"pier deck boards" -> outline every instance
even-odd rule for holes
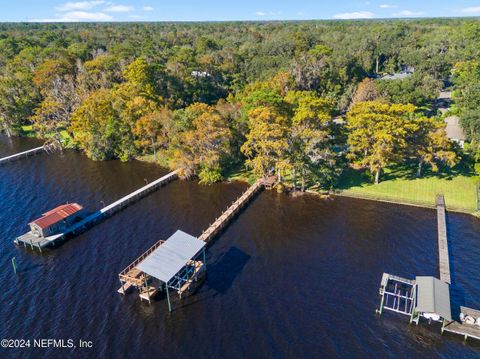
[[[268,183],[270,185],[271,182],[267,182],[267,180],[259,179],[251,186],[236,200],[202,233],[198,239],[207,242],[215,236],[235,215],[258,191]]]
[[[464,336],[465,341],[468,337],[473,338],[480,340],[480,327],[475,325],[468,324],[462,323],[455,321],[453,321],[444,326],[443,331],[449,332],[460,335]],[[472,317],[476,318],[480,317],[480,311],[470,308],[461,306],[460,309],[461,312]]]
[[[194,273],[191,278],[184,283],[180,288],[177,293],[181,296],[184,295],[192,290],[195,284],[203,273],[205,272],[205,266],[203,262],[199,261],[194,261]]]
[[[136,267],[140,263],[151,253],[162,244],[164,243],[164,240],[160,240],[153,245],[145,252],[139,257],[129,265],[121,272],[120,271],[119,277],[122,283],[124,283],[118,292],[124,294],[123,288],[128,286],[128,288],[134,286],[138,287],[143,285],[144,279],[142,276],[143,272],[142,272]]]
[[[15,154],[1,158],[0,159],[0,166],[6,163],[15,161],[23,157],[26,157],[31,156],[44,151],[44,146],[40,146],[40,147],[35,148],[25,151]]]
[[[439,259],[439,263],[440,279],[445,282],[449,284],[451,283],[448,246],[446,224],[445,201],[443,195],[438,195],[436,199],[437,215],[438,237]]]

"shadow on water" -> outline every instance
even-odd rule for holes
[[[207,264],[208,279],[206,285],[217,293],[221,293],[222,294],[228,291],[231,287],[236,277],[240,274],[251,257],[240,249],[236,247],[232,247],[212,264]]]
[[[465,306],[465,291],[461,288],[460,284],[457,280],[457,277],[455,261],[451,259],[457,256],[456,249],[453,248],[451,241],[452,240],[449,232],[448,219],[449,214],[446,212],[447,234],[447,244],[449,255],[450,277],[451,281],[450,288],[450,292],[451,302],[450,304],[452,312],[452,319],[459,319],[460,310],[460,306]]]
[[[224,294],[230,289],[235,280],[242,271],[251,257],[240,249],[236,247],[231,247],[228,251],[223,254],[220,258],[210,265],[207,259],[207,275],[206,280],[195,289],[194,295],[188,296],[185,300],[181,300],[175,297],[171,299],[175,309],[188,307],[211,299],[219,294]],[[157,301],[166,299],[166,295],[163,295],[156,298]],[[208,290],[200,290],[204,285]]]

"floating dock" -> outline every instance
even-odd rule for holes
[[[112,215],[134,202],[152,192],[163,185],[177,178],[178,171],[173,171],[166,175],[131,193],[81,220],[65,230],[64,232],[47,237],[38,237],[29,232],[15,239],[14,243],[18,245],[22,244],[26,247],[36,248],[40,250],[48,246],[51,246],[63,240],[68,236],[74,235],[78,234],[107,217]]]
[[[251,186],[238,198],[197,238],[191,236],[185,233],[178,231],[166,241],[160,240],[153,245],[145,252],[118,274],[121,286],[117,293],[126,294],[132,287],[137,289],[141,299],[146,299],[150,302],[152,295],[165,289],[170,312],[172,310],[170,299],[169,288],[177,293],[180,298],[186,293],[190,293],[202,277],[206,269],[205,250],[204,246],[227,225],[230,220],[253,198],[255,194],[263,188],[273,188],[276,182],[275,176],[257,181]],[[178,240],[174,237],[180,235],[188,238],[187,243],[182,247],[177,247],[176,253],[180,254],[188,248],[195,248],[198,243],[204,243],[197,250],[184,256],[183,260],[184,264],[175,268],[176,273],[171,272],[168,276],[164,274],[165,268],[171,267],[173,260],[167,255],[169,246],[168,242],[172,240]],[[161,280],[157,287],[151,285],[153,279]],[[199,252],[203,247],[203,261],[198,260]]]
[[[32,156],[45,151],[44,145],[39,147],[35,148],[15,154],[6,157],[0,158],[0,166],[9,162],[12,162],[22,158]]]

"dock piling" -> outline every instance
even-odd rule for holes
[[[17,274],[17,268],[16,257],[13,257],[12,259],[12,263],[13,269],[15,274]]]

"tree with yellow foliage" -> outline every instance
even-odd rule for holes
[[[448,138],[445,129],[446,125],[443,120],[432,117],[420,117],[415,120],[416,126],[409,139],[409,146],[408,148],[410,156],[417,159],[418,163],[417,177],[421,177],[424,164],[430,165],[434,173],[439,170],[438,166],[441,162],[452,168],[459,160],[452,143]]]
[[[137,120],[132,131],[136,138],[135,142],[136,146],[142,150],[150,149],[153,153],[155,162],[157,159],[157,149],[161,147],[166,148],[168,144],[169,136],[169,129],[173,126],[174,115],[172,111],[167,108],[162,108],[160,110],[148,113]]]
[[[222,169],[221,162],[229,155],[230,143],[232,136],[227,123],[214,106],[201,103],[194,103],[186,108],[183,115],[184,126],[185,130],[179,132],[176,136],[171,164],[171,167],[181,170],[181,176],[188,178],[195,176],[199,177],[201,183],[209,184],[220,180],[223,178],[221,173]]]
[[[408,136],[415,129],[416,125],[414,118],[415,106],[411,105],[387,104],[374,101],[369,102],[361,102],[354,105],[347,115],[347,127],[349,131],[347,143],[349,147],[349,151],[348,158],[352,160],[363,167],[367,167],[375,178],[375,184],[379,183],[382,170],[391,163],[401,161],[408,145],[407,140]]]
[[[287,120],[272,109],[268,107],[259,107],[253,109],[248,112],[248,116],[250,125],[250,130],[246,137],[246,141],[241,148],[242,153],[247,157],[246,165],[253,169],[254,173],[258,176],[265,176],[277,169],[277,174],[288,166],[287,154],[288,148],[287,135],[288,131]]]

